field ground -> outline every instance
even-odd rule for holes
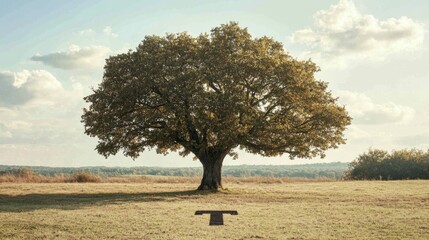
[[[60,183],[0,183],[0,239],[429,239],[429,181],[373,181],[301,182],[268,184],[246,183],[227,183],[228,190],[217,193],[200,193],[193,191],[196,187],[195,183]],[[238,210],[239,216],[224,215],[225,226],[208,226],[209,215],[195,216],[195,210]]]

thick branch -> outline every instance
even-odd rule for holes
[[[199,135],[194,124],[193,123],[192,118],[190,114],[189,107],[190,109],[189,103],[187,99],[184,99],[184,103],[185,107],[184,116],[186,127],[189,135],[192,141],[194,141],[198,144],[200,144],[201,143]]]
[[[209,85],[216,93],[221,94],[222,92],[219,88],[215,86],[213,81],[209,80]]]

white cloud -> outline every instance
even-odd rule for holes
[[[92,36],[96,34],[96,33],[93,29],[89,28],[87,29],[86,29],[79,31],[79,35],[84,36]]]
[[[81,84],[77,82],[71,83],[69,87],[65,88],[61,82],[53,75],[49,72],[45,70],[24,70],[19,72],[14,72],[8,71],[0,72],[0,147],[9,144],[15,145],[30,144],[34,146],[43,145],[49,145],[75,143],[75,137],[82,133],[82,126],[80,122],[80,115],[82,114],[83,98],[83,89]],[[5,157],[0,154],[0,161]]]
[[[32,123],[21,120],[13,120],[4,125],[9,128],[7,129],[14,130],[30,129],[34,126],[33,125]],[[1,116],[1,111],[0,114]]]
[[[348,126],[347,129],[346,133],[347,139],[354,139],[352,140],[359,139],[366,139],[371,136],[368,132],[357,126],[352,124],[353,125]]]
[[[3,123],[0,123],[0,138],[11,138],[13,135],[12,134]]]
[[[79,35],[85,37],[96,37],[98,38],[103,37],[102,34],[105,37],[114,38],[118,37],[118,33],[117,35],[113,30],[111,26],[105,26],[102,30],[102,31],[97,30],[97,31],[91,28],[84,29],[78,32]]]
[[[421,147],[425,148],[428,146],[429,142],[429,132],[427,131],[423,131],[422,133],[418,133],[410,135],[406,135],[396,139],[396,143],[407,147]]]
[[[113,32],[112,28],[110,26],[106,26],[103,30],[103,32],[107,35],[115,38],[119,36],[117,34]]]
[[[414,118],[415,112],[413,108],[406,106],[396,104],[392,102],[382,103],[374,103],[371,98],[370,98],[364,94],[354,92],[346,91],[340,91],[336,93],[339,97],[339,103],[344,104],[347,110],[353,118],[353,123],[362,124],[374,124],[397,123],[401,123],[408,122]]]
[[[25,90],[21,88],[22,82],[21,84],[22,79],[21,76],[17,76],[11,72],[8,71],[4,72],[0,72],[0,104],[5,105],[18,105],[23,104],[27,102],[31,99],[31,95],[27,94]]]
[[[50,72],[43,70],[24,70],[20,72],[14,72],[8,71],[0,72],[0,105],[9,107],[14,106],[21,106],[30,107],[44,105],[62,105],[64,100],[68,100],[72,98],[73,95],[79,96],[82,90],[81,86],[74,86],[71,91],[65,90],[62,85]]]
[[[310,51],[306,53],[306,57],[318,58],[328,61],[338,61],[343,62],[350,59],[363,58],[368,58],[376,60],[384,59],[389,54],[406,50],[415,49],[419,47],[423,41],[425,29],[423,24],[405,16],[398,18],[391,18],[384,20],[380,20],[371,15],[361,13],[351,0],[340,0],[338,4],[332,5],[329,9],[318,11],[314,16],[314,27],[296,31],[289,39],[293,43],[303,44],[310,47]]]
[[[105,59],[110,51],[110,49],[104,46],[94,46],[90,47],[82,48],[76,45],[71,45],[67,51],[52,53],[44,55],[37,54],[30,59],[34,61],[39,61],[45,64],[56,68],[65,69],[77,69],[94,68],[103,65]]]

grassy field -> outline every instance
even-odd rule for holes
[[[0,183],[0,239],[429,239],[429,181],[357,181],[351,182],[341,181],[339,182],[296,182],[267,184],[257,183],[225,183],[229,190],[216,193],[201,193],[195,192],[196,183],[27,183]],[[224,215],[225,226],[208,226],[209,215],[195,216],[195,210],[238,210],[239,216]]]

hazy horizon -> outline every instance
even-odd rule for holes
[[[116,168],[130,168],[139,167],[160,168],[201,168],[198,166],[181,166],[177,167],[165,166],[108,166],[98,165],[100,166],[94,165],[84,165],[76,167],[60,167],[62,166],[57,167],[37,165],[8,165],[0,164],[0,166],[21,167],[28,167],[59,168],[90,168],[94,167],[95,168],[99,167]],[[222,166],[225,167],[248,166],[303,166],[307,165],[328,164],[348,164],[351,162],[328,162],[316,163],[308,162],[310,163],[292,164],[249,164],[229,165],[227,164]]]

